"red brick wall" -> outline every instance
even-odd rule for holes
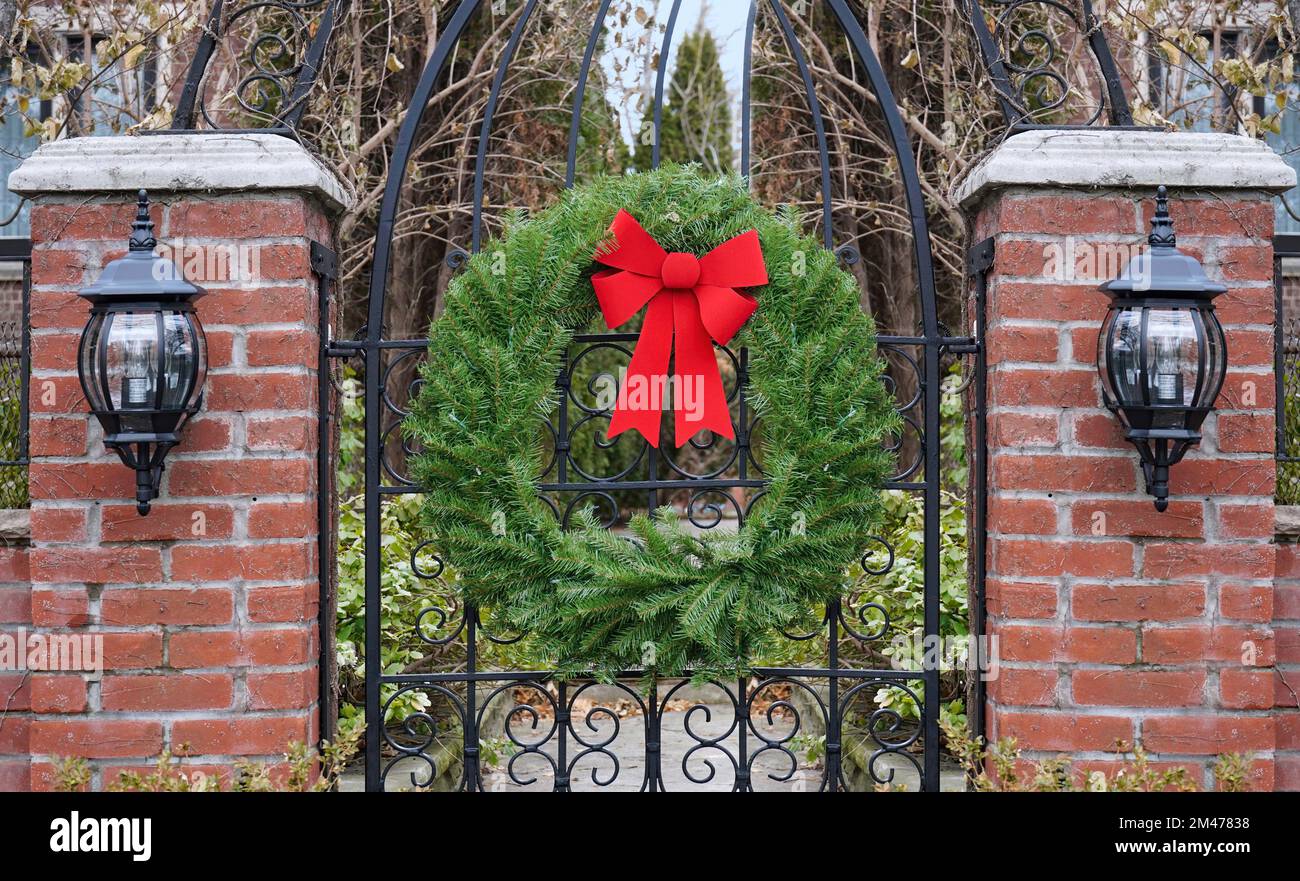
[[[30,680],[23,672],[0,672],[0,791],[22,791],[30,788],[28,737],[30,728]],[[14,636],[31,622],[31,602],[27,547],[15,544],[0,544],[0,633]]]
[[[1277,545],[1277,578],[1273,603],[1273,626],[1276,634],[1277,658],[1275,685],[1276,710],[1276,789],[1300,792],[1300,709],[1297,698],[1300,693],[1300,545],[1290,542]]]
[[[1097,332],[1109,301],[1095,287],[1119,269],[1099,259],[1089,268],[1085,256],[1143,239],[1153,207],[1151,192],[1008,191],[988,198],[976,218],[977,240],[996,235],[996,255],[988,286],[989,410],[988,627],[999,642],[1001,675],[988,685],[988,737],[1014,737],[1031,757],[1069,753],[1083,769],[1113,769],[1121,754],[1116,742],[1139,743],[1158,761],[1188,766],[1199,783],[1209,786],[1215,754],[1248,751],[1255,756],[1254,786],[1272,788],[1275,768],[1273,584],[1273,529],[1272,206],[1264,195],[1174,192],[1171,209],[1181,248],[1204,259],[1210,277],[1223,280],[1231,289],[1216,302],[1227,333],[1230,370],[1201,447],[1172,469],[1170,509],[1161,515],[1144,493],[1139,458],[1102,402],[1095,366]],[[1061,278],[1045,258],[1071,236],[1080,264],[1074,278]]]
[[[30,751],[35,788],[49,785],[53,759],[76,754],[91,759],[97,787],[110,783],[118,768],[143,766],[163,749],[188,750],[188,762],[207,770],[229,767],[239,757],[278,757],[290,742],[317,740],[318,600],[315,517],[317,318],[316,284],[309,267],[310,240],[328,241],[328,220],[312,200],[293,194],[200,196],[153,194],[159,240],[202,245],[248,244],[258,247],[260,275],[249,288],[198,278],[210,292],[197,305],[208,335],[210,365],[204,407],[168,459],[161,495],[146,518],[134,513],[134,475],[104,449],[77,382],[74,353],[88,307],[74,293],[123,250],[134,209],[129,197],[107,204],[42,198],[33,209],[31,493],[32,498],[31,615],[34,628],[60,631],[86,629],[103,635],[106,670],[98,683],[76,673],[42,673],[31,678]]]

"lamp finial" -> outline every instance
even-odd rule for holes
[[[132,231],[129,242],[129,250],[133,252],[143,251],[152,253],[157,245],[157,241],[154,235],[154,225],[149,214],[149,201],[146,189],[140,189],[138,193],[137,214],[132,225]]]
[[[1151,232],[1148,238],[1149,244],[1153,247],[1160,247],[1171,248],[1175,246],[1176,240],[1172,220],[1168,211],[1168,201],[1167,188],[1163,184],[1157,188],[1156,201],[1156,210],[1151,222]]]

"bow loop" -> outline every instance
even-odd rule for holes
[[[712,338],[722,344],[731,340],[757,308],[757,302],[751,297],[728,287],[699,284],[694,289],[702,322]]]
[[[754,298],[734,288],[765,285],[768,279],[757,231],[750,230],[720,245],[702,257],[683,252],[667,253],[629,212],[621,209],[611,225],[612,240],[600,246],[593,259],[610,268],[594,274],[591,281],[607,325],[612,329],[630,320],[643,306],[647,307],[642,329],[622,383],[608,433],[610,439],[631,428],[640,432],[652,446],[658,447],[661,411],[670,404],[676,412],[676,444],[679,448],[702,429],[733,439],[735,435],[712,343],[726,345],[758,307]],[[669,362],[675,353],[675,374],[668,376]]]
[[[750,230],[722,244],[700,259],[701,274],[699,284],[730,288],[763,286],[769,281],[757,232]]]
[[[609,228],[614,237],[611,242],[607,242],[602,250],[598,250],[595,259],[604,265],[644,276],[658,277],[668,255],[648,232],[625,210],[620,210]]]

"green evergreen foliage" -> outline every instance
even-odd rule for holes
[[[567,677],[588,671],[606,679],[621,670],[644,668],[660,675],[738,673],[770,646],[777,632],[805,619],[809,609],[834,599],[848,587],[845,571],[868,546],[882,516],[880,485],[894,466],[884,442],[899,423],[883,383],[872,321],[858,307],[858,286],[830,253],[801,233],[791,215],[775,217],[753,201],[737,178],[713,178],[694,166],[669,165],[655,172],[596,179],[530,220],[512,217],[504,234],[471,260],[449,289],[445,313],[432,327],[422,386],[404,428],[421,449],[411,462],[413,476],[426,490],[421,519],[445,561],[455,568],[464,598],[529,635],[539,663]],[[760,306],[736,341],[751,349],[750,398],[763,424],[763,462],[769,485],[738,533],[693,535],[670,508],[632,518],[627,536],[604,530],[586,511],[565,532],[533,486],[544,460],[541,421],[557,407],[556,376],[574,332],[588,326],[599,313],[590,281],[595,253],[620,207],[629,210],[666,250],[702,254],[750,228],[759,234],[771,283],[753,292]]]
[[[1290,363],[1284,373],[1285,410],[1284,414],[1285,434],[1287,441],[1286,453],[1293,455],[1300,446],[1300,373]],[[1276,502],[1283,505],[1300,505],[1300,463],[1286,461],[1278,462]]]
[[[717,45],[712,33],[702,27],[682,39],[677,51],[673,74],[669,81],[667,99],[662,118],[661,159],[669,162],[684,163],[697,162],[710,172],[723,174],[733,171],[734,158],[731,105]],[[645,170],[651,169],[653,145],[652,139],[649,144],[639,144],[635,156],[635,167]]]

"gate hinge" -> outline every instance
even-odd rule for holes
[[[331,281],[336,281],[338,277],[338,261],[336,252],[319,242],[313,240],[310,244],[310,262],[311,268],[314,273]]]
[[[988,271],[993,265],[995,250],[995,241],[993,237],[989,237],[975,245],[967,253],[967,271],[969,275],[979,275]]]

